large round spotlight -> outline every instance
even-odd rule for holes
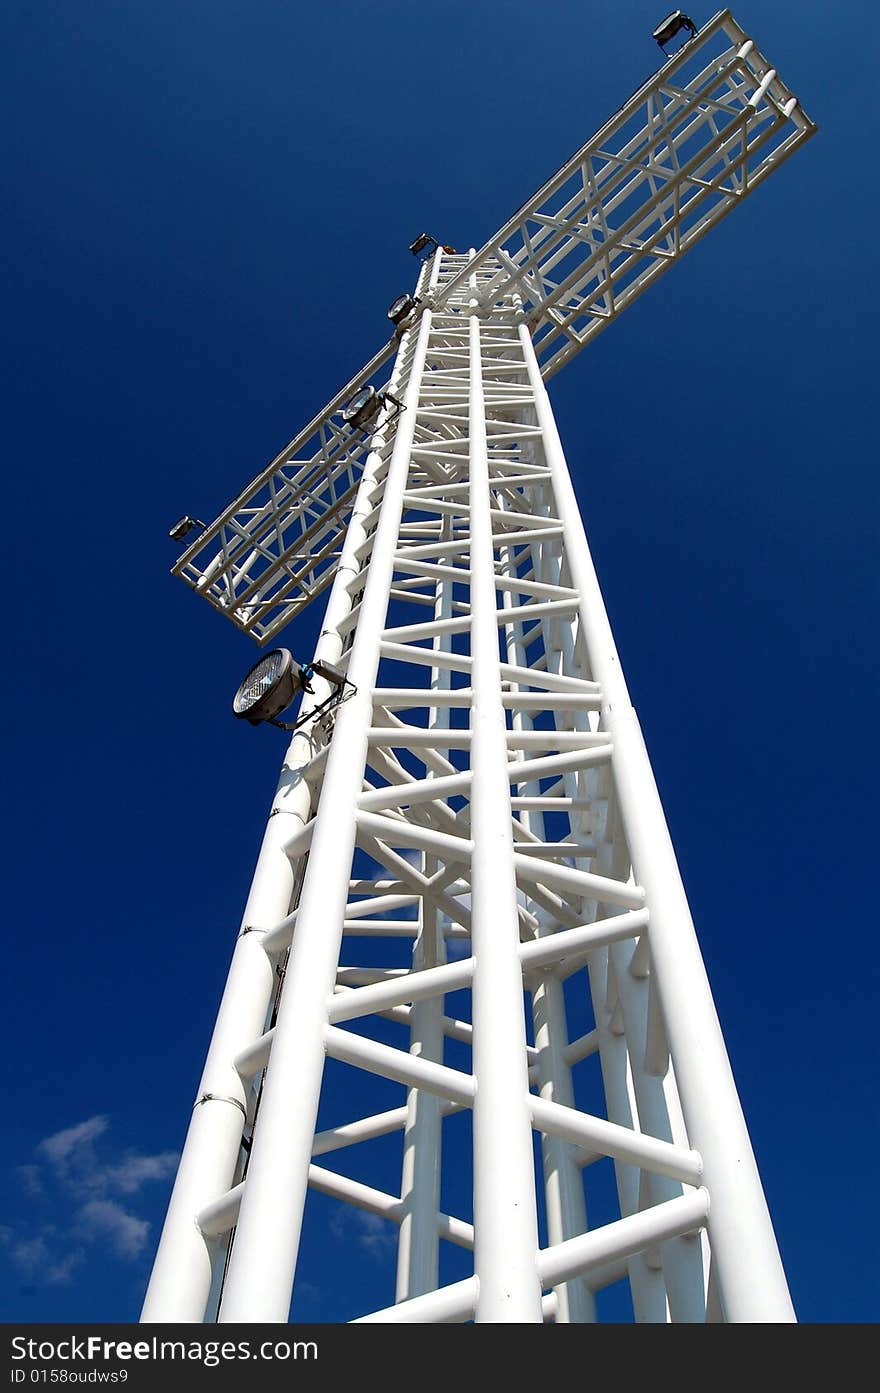
[[[369,425],[379,413],[383,402],[382,396],[378,394],[373,386],[368,386],[355,393],[346,404],[341,412],[343,422],[355,429],[362,429]]]
[[[178,542],[184,540],[197,526],[204,532],[205,524],[199,519],[184,515],[174,525],[169,531],[169,537],[173,540]]]
[[[387,311],[387,316],[397,328],[412,312],[415,308],[416,302],[410,294],[404,293],[395,299]]]
[[[423,261],[436,250],[440,248],[447,254],[458,254],[453,246],[439,243],[437,239],[427,233],[423,232],[411,243],[409,249],[413,255],[421,257]]]
[[[438,245],[437,241],[429,234],[423,232],[411,243],[409,249],[414,256],[419,256],[426,251],[433,251]]]
[[[301,670],[288,650],[281,648],[272,651],[263,657],[248,673],[237,690],[233,702],[234,715],[255,725],[272,720],[290,704],[296,694],[303,686]]]
[[[687,42],[697,34],[697,27],[689,16],[680,10],[676,10],[666,17],[654,31],[652,36],[665,54],[667,45],[680,33],[684,30],[688,35]]]

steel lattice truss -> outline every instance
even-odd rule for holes
[[[625,1279],[637,1320],[789,1320],[792,1305],[659,796],[616,651],[544,382],[814,131],[769,65],[725,10],[680,52],[478,253],[435,254],[419,275],[419,312],[182,557],[176,572],[261,642],[329,586],[316,659],[347,670],[346,699],[327,713],[328,684],[319,677],[290,745],[255,872],[144,1307],[149,1321],[286,1321],[310,1194],[366,1214],[396,1232],[396,1278],[358,1318],[370,1321],[592,1321],[601,1289]],[[380,386],[396,349],[388,387],[404,409],[380,416],[369,442],[339,424],[338,407],[363,382]],[[342,1077],[358,1079],[359,1115],[336,1116]],[[447,1279],[449,1244],[458,1248],[460,1280]]]
[[[786,1319],[790,1301],[656,789],[622,676],[521,301],[512,294],[486,316],[477,303],[497,268],[437,254],[431,275],[437,305],[404,335],[391,382],[407,403],[394,431],[375,436],[354,504],[316,656],[345,664],[356,690],[330,723],[320,718],[293,739],[266,834],[144,1309],[146,1320],[287,1320],[306,1196],[314,1191],[384,1220],[398,1232],[397,1279],[360,1318],[371,1321],[591,1321],[597,1289],[626,1277],[637,1320]],[[396,1106],[319,1128],[318,1108],[342,1066],[401,1088]],[[440,1183],[451,1126],[456,1169],[471,1155],[473,1212],[443,1212]],[[592,1177],[605,1157],[614,1165],[618,1213],[607,1223],[591,1220]],[[395,1173],[381,1189],[361,1169],[369,1142],[399,1135]],[[473,1252],[473,1275],[444,1286],[439,1277],[442,1241]],[[532,1150],[536,1132],[543,1152],[539,1178]],[[586,1032],[568,1023],[589,1011]],[[598,1065],[601,1087],[583,1083]]]
[[[783,82],[729,13],[724,10],[635,94],[478,253],[474,263],[481,276],[480,298],[487,309],[515,291],[522,297],[544,379],[556,372],[786,159],[816,129]],[[352,497],[369,448],[369,440],[341,423],[338,410],[361,385],[386,386],[384,368],[397,346],[392,339],[183,554],[173,570],[240,628],[262,643],[272,637],[332,581]],[[436,307],[461,289],[464,270],[424,301]]]
[[[476,266],[493,259],[499,268],[481,294],[486,304],[517,289],[524,300],[542,374],[547,380],[785,160],[814,129],[788,88],[726,11],[705,26],[695,44],[687,46],[629,100],[478,253]]]

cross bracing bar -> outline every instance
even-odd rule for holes
[[[418,310],[459,306],[473,290],[483,312],[500,308],[514,291],[520,296],[545,380],[570,360],[816,131],[787,85],[727,10],[723,10],[639,89],[472,258],[448,257],[431,287],[420,277]],[[386,387],[386,365],[399,345],[392,339],[369,362],[183,553],[173,570],[241,630],[265,644],[333,581],[346,521],[370,447],[369,439],[341,423],[340,408],[362,386]],[[444,414],[466,410],[468,388],[455,380],[467,356],[467,344],[453,341],[436,345],[421,418],[422,438],[412,448],[427,473],[422,489],[444,491],[444,510],[458,506],[466,484],[446,482],[470,447],[467,438],[451,439]],[[488,390],[493,405],[515,404],[523,392],[513,365],[501,363]]]
[[[312,717],[293,737],[269,820],[144,1308],[144,1320],[284,1321],[309,1251],[299,1252],[303,1218],[313,1194],[367,1211],[397,1235],[397,1268],[367,1319],[585,1322],[596,1318],[596,1290],[625,1278],[637,1320],[788,1320],[791,1303],[659,798],[623,678],[520,294],[482,305],[488,270],[417,318],[403,335],[390,382],[407,409],[373,436],[340,550],[316,657],[344,666],[357,690],[328,723]],[[317,1119],[342,1070],[354,1074],[365,1115],[329,1128]],[[448,1166],[469,1166],[474,1211],[449,1214],[440,1203],[440,1180]],[[381,1186],[357,1173],[365,1143],[386,1145],[398,1174]],[[441,1245],[473,1255],[473,1275],[452,1286],[441,1281]],[[612,1220],[594,1222],[602,1165],[614,1172]],[[426,270],[427,290],[458,274],[460,260],[438,254]],[[472,1117],[473,1143],[451,1150],[446,1127]],[[448,361],[441,404],[430,364]],[[334,1152],[347,1173],[316,1165],[316,1158]],[[443,436],[444,474],[430,451]],[[398,1089],[397,1107],[373,1092]]]

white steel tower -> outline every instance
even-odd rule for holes
[[[813,123],[727,10],[682,47],[481,250],[462,255],[432,244],[394,338],[183,554],[175,570],[243,631],[265,643],[321,592],[330,589],[314,662],[333,665],[304,699],[266,829],[144,1307],[144,1321],[287,1321],[309,1188],[379,1216],[398,1231],[397,1289],[381,1293],[363,1321],[593,1321],[598,1289],[627,1277],[637,1321],[786,1321],[793,1308],[651,767],[625,683],[544,382],[813,133]],[[318,1119],[329,1059],[395,1083],[397,1106],[323,1127]],[[390,1134],[399,1137],[399,1184],[386,1192],[357,1178],[361,1144]],[[472,1157],[473,1214],[444,1213],[441,1186],[456,1125],[455,1166]],[[613,1162],[618,1212],[597,1224],[591,1218],[591,1168],[604,1157]],[[440,1283],[440,1242],[473,1251],[472,1276]],[[602,1084],[592,1094],[580,1081],[588,1068]]]

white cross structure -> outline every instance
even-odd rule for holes
[[[437,247],[422,264],[411,310],[393,339],[184,552],[174,571],[260,644],[272,638],[321,592],[329,592],[315,659],[346,671],[345,698],[302,723],[290,742],[252,884],[144,1306],[144,1321],[287,1322],[304,1210],[310,1188],[379,1217],[397,1232],[397,1280],[360,1319],[375,1322],[585,1322],[595,1320],[595,1292],[626,1278],[636,1321],[789,1321],[795,1315],[650,762],[625,682],[544,383],[815,132],[792,93],[727,10],[692,37],[480,250],[458,255]],[[398,1106],[321,1129],[317,1117],[332,1077],[328,1059],[397,1085]],[[356,1178],[365,1143],[399,1137],[399,1186],[384,1192]],[[473,1213],[444,1213],[441,1186],[447,1166],[472,1166]],[[613,1164],[617,1213],[591,1221],[591,1173],[605,1157]],[[382,398],[367,435],[339,418],[340,406],[366,385]],[[473,1252],[470,1276],[441,1284],[441,1243]],[[317,676],[299,716],[328,701],[333,685]]]

